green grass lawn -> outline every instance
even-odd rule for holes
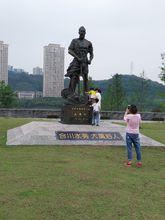
[[[134,220],[139,219],[164,220],[165,213],[164,208],[164,202],[165,196],[164,192],[165,166],[164,159],[165,153],[164,148],[152,148],[146,147],[142,149],[143,163],[143,167],[139,169],[134,166],[130,168],[123,166],[126,156],[124,147],[70,147],[66,146],[62,147],[55,146],[19,147],[5,147],[6,135],[6,130],[34,120],[32,119],[8,119],[0,118],[0,220],[43,220],[96,220]],[[160,126],[153,122],[153,132],[155,127],[155,133],[157,133],[162,143],[163,141],[157,130]],[[148,127],[143,126],[143,132],[147,132]]]

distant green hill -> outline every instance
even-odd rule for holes
[[[36,75],[28,74],[23,72],[21,73],[17,73],[13,71],[9,71],[9,84],[12,88],[13,90],[18,91],[42,91],[43,89],[43,76],[41,75]],[[122,75],[122,78],[123,86],[125,90],[128,95],[131,94],[134,89],[138,83],[140,79],[141,78],[134,75]],[[165,92],[165,86],[157,82],[150,80],[146,80],[148,84],[149,88],[149,94],[154,96],[158,94],[157,93],[161,92]],[[109,84],[111,83],[111,79],[107,80],[93,80],[94,86],[95,84],[97,88],[98,87],[104,92]],[[65,79],[64,86],[68,85],[68,81],[69,80]]]
[[[133,94],[132,93],[137,85],[138,85],[141,79],[141,78],[134,75],[122,75],[122,83],[125,91],[127,95]],[[162,93],[165,92],[165,86],[157,82],[148,79],[146,80],[145,80],[147,84],[148,88],[149,95],[156,95],[156,97],[158,93]],[[98,87],[104,92],[109,84],[111,84],[112,79],[108,79],[110,80],[103,80],[93,81],[94,84]]]
[[[143,97],[145,101],[144,106],[145,106],[145,110],[150,111],[165,111],[165,87],[163,84],[153,81],[149,79],[143,79],[134,75],[122,75],[122,83],[123,89],[125,93],[125,103],[128,104],[132,104],[134,103],[138,105],[138,97],[136,96],[143,96]],[[112,78],[108,80],[104,80],[94,81],[93,82],[96,86],[97,87],[101,89],[103,93],[103,99],[106,90],[109,84],[110,86],[112,82]],[[143,87],[144,85],[144,91],[142,91]]]
[[[17,73],[13,71],[9,71],[9,84],[15,92],[16,91],[42,91],[43,87],[43,76],[39,75],[30,75],[26,73]],[[159,110],[160,105],[164,102],[165,102],[165,86],[157,82],[152,81],[152,80],[147,79],[143,81],[143,83],[145,87],[145,105],[147,110]],[[141,78],[134,75],[122,75],[122,83],[125,94],[125,103],[133,103],[135,99],[135,97],[141,90],[141,83]],[[104,100],[104,95],[108,87],[112,83],[112,79],[108,79],[110,80],[93,80],[92,83],[94,85],[102,90],[102,96]],[[64,83],[65,87],[67,87],[69,80],[65,78]]]
[[[14,91],[42,91],[43,89],[43,76],[41,75],[36,75],[28,74],[23,72],[21,73],[17,73],[13,71],[10,71],[8,72],[9,76],[9,84]]]

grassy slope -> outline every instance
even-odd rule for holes
[[[0,119],[0,128],[1,129],[0,140],[0,219],[10,219],[14,220],[31,219],[46,219],[89,220],[93,219],[106,220],[151,219],[164,219],[164,181],[164,148],[144,148],[142,152],[143,158],[143,165],[142,169],[138,169],[134,166],[130,168],[123,167],[123,162],[125,159],[125,149],[121,147],[102,148],[96,147],[22,147],[4,147],[6,129],[31,121],[28,119]]]
[[[140,132],[147,136],[148,136],[164,144],[165,144],[165,123],[163,122],[160,122],[156,123],[142,123],[141,127]]]

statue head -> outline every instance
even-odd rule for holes
[[[79,29],[79,37],[80,39],[84,39],[86,32],[86,28],[85,30],[84,26],[81,26]]]

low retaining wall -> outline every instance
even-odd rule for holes
[[[15,117],[32,118],[59,118],[61,114],[61,110],[59,109],[60,110],[44,109],[0,109],[0,117]]]
[[[56,110],[50,109],[6,109],[2,108],[1,110],[0,108],[0,117],[14,117],[33,118],[59,118],[61,115],[61,111],[60,109]],[[141,112],[141,115],[143,120],[158,121],[165,121],[165,112]],[[101,118],[103,119],[107,119],[122,120],[123,118],[124,112],[118,111],[102,111],[101,114]]]
[[[165,121],[165,112],[140,112],[142,119],[142,120],[153,121]],[[101,114],[103,119],[107,119],[122,120],[125,112],[113,111],[102,111]]]

